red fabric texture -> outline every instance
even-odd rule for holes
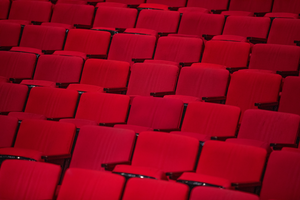
[[[248,11],[258,13],[263,13],[270,12],[272,7],[273,1],[271,0],[263,0],[265,1],[257,0],[246,0],[242,1],[236,0],[230,0],[229,9],[230,10],[244,11]]]
[[[300,115],[300,107],[299,103],[300,93],[300,79],[299,77],[295,77],[289,76],[284,79],[284,82],[282,90],[281,97],[278,110],[279,112],[283,112],[292,113]]]
[[[1,129],[0,140],[0,148],[7,147],[11,147],[13,143],[13,140],[15,136],[18,124],[18,119],[13,117],[8,116],[0,115],[0,125]]]
[[[292,13],[299,14],[300,12],[300,2],[296,0],[287,0],[289,1],[283,0],[274,0],[273,9],[272,7],[272,12],[281,12]]]
[[[0,3],[0,19],[7,19],[9,10],[10,8],[10,1],[8,0],[1,0]]]
[[[25,101],[27,97],[28,87],[24,85],[15,84],[9,83],[1,83],[0,86],[0,97],[1,95],[0,102],[0,112],[1,112],[22,111],[24,107]]]
[[[0,31],[1,29],[0,36],[0,45],[3,46],[18,46],[18,43],[21,31],[21,25],[17,23],[9,22],[9,20],[1,20],[0,23]],[[0,12],[1,14],[1,10]]]
[[[206,8],[210,10],[227,10],[229,0],[213,0],[209,1],[203,0],[188,0],[187,7],[202,7]]]
[[[166,5],[170,7],[185,7],[186,1],[187,0],[147,0],[147,3],[153,3],[162,4]]]

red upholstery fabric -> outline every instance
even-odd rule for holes
[[[141,199],[146,200],[182,200],[187,199],[188,193],[188,188],[187,186],[182,184],[164,181],[147,179],[141,179],[133,178],[128,181],[128,182],[126,186],[123,198],[123,200]]]
[[[55,189],[58,182],[61,170],[59,166],[51,164],[45,163],[34,162],[17,160],[7,160],[1,165],[0,176],[0,198],[3,199],[52,199],[54,195]]]
[[[96,5],[96,7],[108,6],[111,7],[121,7],[126,8],[127,6],[127,4],[123,3],[115,2],[111,2],[105,1],[107,2],[98,2]]]
[[[33,80],[24,80],[23,79],[22,84],[29,84],[42,86],[44,86],[39,84],[40,82],[38,81],[43,80],[50,81],[56,83],[74,83],[79,82],[83,65],[83,59],[79,57],[68,56],[52,55],[41,55],[38,60]]]
[[[248,62],[248,59],[250,51],[250,44],[245,42],[218,41],[212,40],[207,42],[206,43],[205,48],[203,54],[202,61],[200,62],[226,65],[224,66],[234,68],[237,67],[246,67]]]
[[[300,154],[298,153],[286,151],[273,151],[269,159],[264,178],[260,195],[260,200],[275,199],[300,199],[300,192],[298,189],[300,186],[299,174],[300,160]]]
[[[128,28],[123,32],[126,33],[134,34],[143,35],[151,35],[157,37],[158,37],[158,32],[156,30],[143,28]]]
[[[242,139],[246,140],[237,141],[243,144],[248,141],[246,139],[254,140],[258,140],[258,145],[260,142],[264,142],[268,144],[273,143],[295,144],[297,139],[300,119],[299,115],[262,110],[250,109],[245,111],[243,119],[240,128],[237,139],[229,139],[232,140],[237,140]]]
[[[173,65],[162,64],[150,63],[137,63],[132,65],[130,78],[128,84],[127,95],[137,95],[150,96],[150,92],[155,92],[174,91],[175,89],[177,79],[179,71],[178,67]]]
[[[24,28],[21,39],[20,44],[21,47],[26,47],[35,48],[43,50],[62,50],[64,41],[66,32],[64,28],[58,27],[42,26],[30,25],[26,25]]]
[[[296,0],[274,0],[273,9],[272,7],[272,12],[283,12],[299,14],[300,12],[300,2]]]
[[[127,4],[132,5],[137,5],[141,3],[144,3],[144,0],[108,0],[105,2],[118,2]]]
[[[271,13],[267,13],[264,15],[265,17],[276,18],[287,18],[298,19],[299,17],[299,15],[294,13],[285,13],[277,12],[273,12]]]
[[[248,193],[244,192],[235,191],[231,190],[226,190],[218,188],[208,187],[197,187],[193,189],[190,198],[190,200],[195,200],[203,198],[203,199],[210,200],[242,200],[240,199],[247,200],[259,200],[259,197],[253,194]]]
[[[28,53],[32,53],[37,55],[41,55],[43,54],[41,49],[34,48],[28,47],[24,47],[16,46],[18,47],[13,47],[9,50],[11,51],[18,52]]]
[[[10,7],[10,1],[8,0],[1,0],[0,3],[0,19],[7,19]]]
[[[77,125],[77,128],[81,128],[78,125],[86,123],[87,122],[81,122],[80,118],[84,120],[90,120],[94,121],[98,123],[108,123],[125,122],[127,116],[129,104],[130,99],[129,96],[115,94],[97,93],[86,93],[82,94],[77,110],[75,117],[75,119],[62,119],[59,121],[71,122]]]
[[[18,124],[18,119],[13,117],[8,116],[0,115],[0,125],[1,129],[0,136],[0,148],[7,147],[11,147],[13,143],[13,140],[15,136]]]
[[[159,2],[157,3],[149,3],[147,0],[147,3],[142,3],[137,7],[140,9],[148,9],[163,10],[168,10],[169,7],[168,6],[164,4],[160,4]]]
[[[23,121],[21,120],[28,119],[34,119],[47,120],[47,117],[45,115],[41,114],[28,113],[22,112],[11,112],[7,115],[9,116],[17,118],[17,119]]]
[[[14,148],[4,148],[0,149],[0,154],[16,155],[20,156],[29,157],[33,154],[29,151],[36,151],[42,153],[42,155],[55,155],[70,154],[75,134],[75,125],[68,123],[57,122],[45,120],[38,120],[26,119],[22,121],[15,143]],[[35,157],[32,159],[42,160]]]
[[[68,199],[72,199],[76,200],[85,199],[102,199],[117,200],[121,198],[123,187],[125,183],[125,179],[121,176],[109,173],[89,170],[79,169],[68,169],[65,176],[57,200]]]
[[[199,102],[193,102],[188,104],[181,129],[181,132],[171,132],[173,133],[185,135],[193,136],[197,138],[202,141],[201,139],[205,138],[206,140],[213,136],[235,136],[236,131],[240,113],[240,109],[237,107],[225,105],[209,103]]]
[[[228,105],[232,105],[240,107],[243,114],[246,109],[251,109],[258,108],[253,104],[260,102],[277,102],[280,87],[281,83],[281,76],[279,75],[265,72],[261,72],[256,70],[240,70],[232,74],[230,84],[228,88],[226,103]]]
[[[230,41],[235,42],[248,42],[247,38],[243,36],[233,35],[217,35],[213,37],[212,40]]]
[[[7,21],[2,21],[1,19],[0,24],[0,46],[18,46],[19,39],[21,31],[21,26],[20,24]]]
[[[0,102],[0,112],[1,112],[22,111],[24,107],[25,102],[27,97],[28,87],[24,85],[15,84],[9,83],[0,83],[0,97],[1,95]]]
[[[246,0],[242,1],[236,0],[230,0],[229,10],[244,11],[248,11],[258,13],[263,13],[270,12],[271,10],[272,5],[273,1],[271,0],[263,0],[265,1],[257,0]]]
[[[162,4],[166,5],[170,7],[185,7],[186,3],[186,0],[147,0],[147,3],[153,3]]]
[[[116,7],[104,6],[100,6],[99,8],[98,6],[93,26],[95,28],[99,27],[118,28],[132,28],[134,27],[137,15],[137,9],[126,8]]]
[[[115,35],[114,36],[112,40],[108,56],[109,61],[110,60],[116,60],[125,61],[131,63],[132,63],[132,58],[152,58],[155,44],[156,42],[156,36],[144,35],[124,34],[120,33]]]
[[[229,187],[225,180],[227,180],[231,183],[241,183],[258,182],[261,180],[262,172],[264,167],[267,151],[261,148],[243,145],[224,142],[218,141],[206,141],[201,153],[196,172],[199,176],[195,175],[193,181],[208,183],[222,186],[226,188]],[[186,176],[190,177],[192,174],[185,175],[185,173],[178,179],[189,180],[184,178]],[[204,180],[202,182],[202,174]]]
[[[34,69],[36,64],[37,57],[36,54],[8,51],[0,51],[0,59],[1,65],[0,72],[0,76],[4,76],[10,78],[32,78]]]
[[[235,11],[229,10],[231,11],[226,10],[224,11],[223,11],[220,13],[226,16],[249,16],[253,17],[254,15],[254,13],[253,12],[245,11]]]
[[[300,86],[299,88],[300,82],[300,78],[298,77],[294,77],[290,76],[285,78],[282,90],[281,97],[278,110],[279,112],[283,112],[292,113],[300,115],[300,107],[299,103],[300,93]]]
[[[64,28],[69,30],[70,29],[74,28],[73,25],[60,23],[48,22],[44,22],[40,25],[44,26],[57,27],[59,27]]]
[[[127,173],[144,175],[160,179],[166,178],[163,173],[169,172],[173,172],[192,171],[196,162],[196,159],[199,146],[199,142],[196,139],[189,137],[177,135],[161,132],[152,132],[146,131],[139,134],[135,148],[131,164],[133,166],[119,165],[115,167],[114,172],[125,172]]]
[[[68,24],[72,25],[76,24],[85,25],[92,25],[92,21],[94,14],[94,7],[91,5],[85,5],[61,3],[62,4],[56,4],[53,8],[53,12],[51,20],[51,22],[58,23]]]
[[[54,118],[73,117],[78,95],[77,91],[46,87],[36,87],[31,89],[30,95],[29,95],[24,114],[28,113],[28,116],[31,116],[31,113],[36,114],[44,115],[48,118]],[[18,116],[17,112],[15,116]],[[22,116],[22,112],[20,115]],[[23,86],[26,87],[28,86]]]
[[[156,98],[152,97],[146,97],[138,96],[133,99],[129,115],[127,122],[128,125],[133,125],[142,126],[155,129],[170,129],[179,128],[180,121],[182,113],[183,106],[183,102],[179,100],[175,99]],[[115,127],[126,128],[126,125],[115,125]]]
[[[182,7],[178,9],[178,12],[182,13],[191,12],[195,12],[206,13],[210,13],[210,10],[206,9],[207,8],[195,7]]]
[[[178,25],[179,23],[180,13],[175,11],[154,10],[151,10],[143,9],[139,14],[138,19],[136,24],[136,28],[142,28],[151,29],[156,31],[159,32],[176,33],[177,31]]]
[[[111,36],[109,32],[103,31],[90,30],[80,29],[71,29],[68,34],[64,49],[66,51],[77,51],[82,52],[87,54],[106,55],[108,50],[108,47],[110,42],[110,38]]]
[[[111,60],[93,59],[89,59],[85,62],[80,82],[80,84],[73,84],[69,85],[68,89],[75,89],[79,91],[98,91],[102,92],[104,88],[117,88],[126,87],[129,74],[129,68],[130,66],[128,62]]]
[[[201,36],[204,34],[213,35],[220,35],[222,32],[225,20],[225,19],[224,15],[216,15],[218,14],[213,15],[202,13],[194,12],[191,12],[187,13],[183,13],[178,31],[178,34],[196,35]]]
[[[158,40],[157,46],[155,52],[154,59],[157,60],[166,60],[178,62],[199,62],[200,58],[200,56],[202,53],[203,43],[202,39],[193,37],[179,37],[169,36],[167,37],[160,37]]]
[[[21,20],[42,22],[48,22],[50,19],[51,14],[52,10],[52,4],[51,2],[43,1],[13,1],[11,7],[8,20],[9,19],[14,20]]]
[[[276,71],[298,71],[300,56],[300,48],[295,46],[286,45],[268,44],[257,44],[253,46],[249,67],[251,69],[260,69]]]
[[[79,57],[85,60],[86,60],[87,56],[86,53],[74,51],[56,51],[52,54],[59,55],[74,56]]]
[[[181,69],[178,81],[175,95],[166,95],[165,98],[175,98],[182,99],[186,103],[190,103],[189,99],[194,100],[202,100],[202,97],[206,97],[225,96],[229,79],[229,72],[224,69],[219,69],[199,67],[185,67]],[[187,98],[189,97],[197,97],[195,98]]]
[[[130,130],[121,129],[97,126],[85,126],[80,129],[80,132],[76,144],[70,166],[70,168],[79,168],[96,170],[105,171],[101,164],[106,163],[113,163],[130,161],[131,156],[134,145],[135,139],[135,133]]]
[[[15,147],[8,147],[6,148],[1,148],[0,150],[0,154],[2,155],[6,155],[17,156],[27,158],[34,159],[36,161],[42,161],[41,157],[44,155],[42,151],[37,150],[27,149]]]
[[[274,44],[278,44],[295,45],[294,42],[296,40],[300,41],[300,21],[296,19],[278,18],[277,18],[273,20],[269,34],[268,38],[267,43]]]
[[[210,10],[227,10],[228,4],[228,0],[215,0],[211,1],[201,0],[188,0],[187,7],[202,7],[206,8]]]

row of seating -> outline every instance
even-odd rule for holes
[[[233,199],[265,200],[277,198],[284,199],[298,199],[300,194],[298,189],[299,183],[298,173],[300,156],[299,151],[291,151],[288,149],[272,152],[269,158],[262,184],[260,198],[255,195],[232,190],[224,189],[218,185],[209,184],[217,182],[221,184],[229,180],[234,181],[242,180],[251,181],[252,186],[261,184],[252,182],[261,176],[263,165],[266,157],[262,156],[258,163],[258,157],[246,157],[248,156],[261,153],[259,148],[254,151],[249,151],[250,147],[232,144],[224,142],[212,141],[206,143],[203,148],[196,173],[187,172],[183,173],[182,178],[192,174],[199,177],[191,181],[197,183],[193,189],[189,199],[198,199],[201,197],[207,199],[213,199],[217,198],[226,200]],[[40,162],[33,162],[18,160],[5,160],[2,165],[0,171],[0,198],[5,199],[11,199],[12,197],[23,199],[53,199],[61,171],[60,167],[56,165]],[[95,171],[81,167],[70,167],[66,172],[61,186],[59,190],[57,199],[93,199],[98,197],[110,199],[120,199],[125,183],[125,178],[117,174],[99,171]],[[127,180],[125,191],[122,199],[188,199],[189,188],[185,184],[168,181],[134,177]],[[120,169],[120,167],[134,168],[135,158],[141,156],[135,153],[131,165],[123,165],[115,168]],[[142,141],[143,136],[150,136],[152,132],[145,132],[139,136],[138,141]],[[79,156],[83,159],[91,154],[89,153]],[[242,185],[232,184],[232,186],[241,187]],[[166,148],[164,152],[173,153]],[[73,156],[71,166],[74,161],[77,158]],[[152,169],[147,164],[146,170]],[[168,133],[164,142],[168,141]],[[285,187],[282,187],[282,182],[285,182]],[[145,150],[147,146],[147,141],[144,145]],[[94,163],[98,163],[93,156]],[[147,161],[151,160],[151,157],[147,157]],[[246,185],[250,182],[242,182]],[[103,135],[98,133],[97,137]],[[171,156],[166,158],[172,160]],[[180,148],[180,151],[187,149]],[[152,164],[156,164],[152,159]],[[84,133],[80,136],[84,137]],[[254,159],[252,163],[250,159]]]

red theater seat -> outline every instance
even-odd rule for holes
[[[14,138],[17,130],[18,124],[18,120],[17,118],[1,115],[0,116],[0,126],[1,130],[0,135],[0,148],[7,147],[11,147],[13,143]]]

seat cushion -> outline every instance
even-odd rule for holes
[[[94,126],[98,125],[96,121],[84,119],[61,119],[58,121],[63,122],[71,123],[75,124],[76,128],[80,128],[79,129],[83,126],[88,125],[96,125]]]
[[[98,86],[94,85],[84,84],[70,84],[67,88],[67,89],[78,90],[76,91],[92,92],[102,92],[100,93],[104,92],[103,89],[103,87]]]
[[[9,116],[18,118],[18,120],[31,119],[38,119],[45,120],[47,119],[46,116],[38,114],[31,113],[21,112],[11,112],[7,115]]]
[[[139,133],[143,131],[153,131],[153,128],[141,126],[133,125],[121,124],[117,124],[113,127],[119,128],[132,130],[136,132],[137,133]]]

